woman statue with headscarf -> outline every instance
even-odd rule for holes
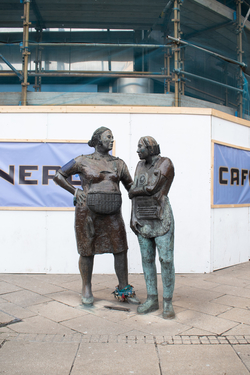
[[[127,246],[126,232],[121,213],[121,194],[119,186],[120,181],[122,182],[127,191],[131,188],[132,180],[127,167],[123,160],[109,154],[113,147],[114,138],[111,130],[105,127],[100,127],[94,132],[90,141],[88,142],[89,146],[95,148],[95,152],[91,154],[78,156],[59,169],[54,179],[56,183],[74,195],[75,213],[75,230],[78,253],[80,254],[79,263],[79,267],[82,279],[82,303],[85,305],[92,305],[94,300],[91,285],[94,257],[95,254],[114,253],[114,265],[119,284],[114,293],[119,300],[126,300],[132,303],[139,303],[132,288],[128,283]],[[76,188],[68,182],[68,176],[79,174],[82,189]]]

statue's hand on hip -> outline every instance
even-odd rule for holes
[[[85,203],[86,199],[86,196],[83,190],[79,189],[77,191],[76,197],[77,203],[81,204]]]

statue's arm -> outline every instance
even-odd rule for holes
[[[73,159],[68,163],[64,166],[58,170],[54,178],[53,177],[54,182],[64,189],[66,190],[76,197],[77,202],[81,202],[82,203],[85,201],[86,197],[83,191],[83,190],[75,188],[67,179],[70,175],[76,174],[77,172],[75,168],[76,161]]]
[[[153,195],[160,191],[166,184],[170,186],[172,182],[174,175],[174,168],[172,163],[168,158],[160,167],[160,168],[155,170],[154,173],[155,179],[154,177],[153,183],[141,186],[136,186],[139,185],[134,183],[129,192],[129,195],[130,199],[137,196],[148,196]],[[136,179],[135,177],[135,181],[136,183]]]
[[[71,184],[67,181],[68,176],[63,175],[61,169],[59,169],[56,174],[54,178],[53,177],[54,182],[60,186],[61,187],[68,191],[72,194],[74,195],[75,193],[76,188]]]
[[[133,181],[129,172],[127,165],[123,162],[121,174],[121,181],[127,191],[129,191],[133,183]]]

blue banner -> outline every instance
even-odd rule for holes
[[[37,142],[0,142],[0,207],[73,207],[73,195],[56,185],[53,181],[53,177],[58,169],[72,159],[80,155],[93,153],[94,149],[89,147],[87,143],[55,143],[51,142],[47,143]],[[80,186],[80,181],[78,176],[73,176],[70,182],[76,186]]]
[[[250,151],[214,143],[214,191],[213,204],[216,205],[250,205]]]

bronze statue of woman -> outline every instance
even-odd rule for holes
[[[132,286],[128,284],[127,243],[125,227],[121,213],[121,206],[122,200],[119,186],[120,180],[128,192],[132,184],[132,180],[125,162],[117,157],[113,156],[108,153],[112,150],[114,139],[111,130],[105,127],[100,127],[94,132],[90,141],[88,142],[89,146],[95,148],[95,152],[91,154],[78,156],[59,169],[54,178],[56,183],[74,195],[75,209],[75,230],[78,253],[80,254],[79,263],[79,267],[82,279],[82,303],[85,305],[92,305],[94,301],[91,284],[94,258],[95,254],[114,253],[114,265],[119,284],[114,293],[120,301],[125,299],[131,303],[139,303],[136,297]],[[82,189],[76,188],[68,182],[68,176],[79,174]]]
[[[169,158],[160,156],[160,148],[156,141],[153,137],[147,136],[139,139],[137,152],[141,160],[138,164],[136,169],[134,182],[129,192],[129,196],[132,200],[131,228],[138,237],[142,259],[142,263],[147,290],[147,300],[137,308],[137,313],[144,314],[157,310],[159,307],[158,299],[156,267],[155,262],[156,246],[158,250],[161,267],[161,273],[163,288],[163,318],[168,319],[174,318],[175,315],[172,303],[172,299],[175,281],[174,256],[174,219],[168,196],[168,193],[174,178],[174,167],[172,162]]]

